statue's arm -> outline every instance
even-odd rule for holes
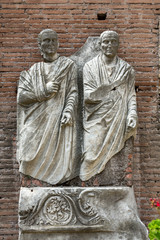
[[[128,106],[127,123],[127,127],[135,128],[137,124],[137,107],[136,100],[135,83],[135,73],[133,69],[131,69],[131,71],[129,79],[129,87],[128,91],[129,89],[128,98]]]
[[[44,86],[42,81],[36,82],[35,80],[33,85],[32,80],[32,79],[36,79],[35,75],[36,71],[35,69],[35,65],[28,71],[23,71],[20,76],[18,88],[17,101],[19,105],[26,106],[33,104],[37,102],[41,102],[47,100],[55,95],[59,89],[59,85],[57,83],[49,82],[45,85]]]
[[[74,64],[71,69],[68,75],[68,84],[66,90],[66,96],[65,107],[63,111],[61,122],[63,124],[67,124],[72,125],[73,123],[73,117],[75,110],[77,106],[78,97],[77,82],[77,68],[75,64]]]
[[[96,82],[95,77],[93,74],[92,68],[88,65],[86,64],[83,69],[83,73],[84,89],[84,102],[87,103],[95,104],[100,102],[101,101],[100,98],[101,87],[102,86],[98,87]]]
[[[37,98],[35,96],[32,92],[25,91],[24,89],[18,88],[17,103],[20,105],[29,105],[33,103],[38,102]]]
[[[29,71],[23,71],[20,75],[20,77],[18,87],[17,100],[18,104],[24,106],[22,105],[26,106],[32,104],[36,102],[38,102],[38,100],[36,96],[34,91],[34,87],[32,85],[31,80],[31,76]]]

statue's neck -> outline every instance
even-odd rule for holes
[[[116,65],[117,60],[117,56],[111,57],[113,58],[109,57],[108,57],[104,54],[102,54],[101,57],[103,62],[107,65],[111,67]]]
[[[54,55],[51,55],[43,53],[43,56],[44,62],[52,62],[56,60],[59,56],[56,52]]]

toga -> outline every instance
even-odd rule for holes
[[[17,125],[18,129],[17,156],[20,166],[19,170],[24,174],[31,176],[34,178],[53,184],[61,183],[77,176],[76,155],[76,119],[77,91],[76,74],[77,74],[75,65],[73,61],[65,57],[58,57],[58,59],[53,62],[49,63],[40,62],[35,64],[27,71],[23,71],[20,76],[18,91],[18,123]],[[59,84],[59,91],[54,94],[48,95],[46,89],[46,83],[50,81],[55,82]],[[72,116],[72,126],[60,124],[63,112],[69,112]]]
[[[118,57],[116,55],[116,63],[114,67],[109,67],[102,61],[101,54],[90,61],[86,63],[83,70],[84,90],[84,151],[83,160],[80,171],[80,178],[85,181],[104,170],[106,163],[117,153],[122,149],[126,140],[131,136],[135,135],[135,129],[128,131],[126,127],[127,118],[131,117],[137,118],[136,107],[136,98],[134,81],[134,71],[130,65]]]

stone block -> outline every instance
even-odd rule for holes
[[[125,187],[90,187],[86,188],[76,187],[66,187],[44,188],[37,187],[33,188],[21,188],[19,204],[19,223],[20,231],[19,240],[76,240],[74,239],[83,240],[112,240],[110,239],[119,240],[119,239],[126,240],[148,240],[147,231],[144,225],[139,219],[135,200],[133,188]]]

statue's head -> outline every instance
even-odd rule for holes
[[[100,38],[100,48],[103,54],[107,56],[109,58],[114,58],[116,55],[118,50],[119,42],[119,37],[117,32],[108,30],[109,31],[105,31],[101,33]]]
[[[50,29],[47,29],[43,30],[39,33],[38,38],[38,44],[41,51],[41,54],[45,60],[49,61],[53,61],[51,60],[48,59],[53,59],[53,55],[54,57],[57,53],[58,47],[59,45],[58,40],[58,36],[56,32],[54,30]]]

